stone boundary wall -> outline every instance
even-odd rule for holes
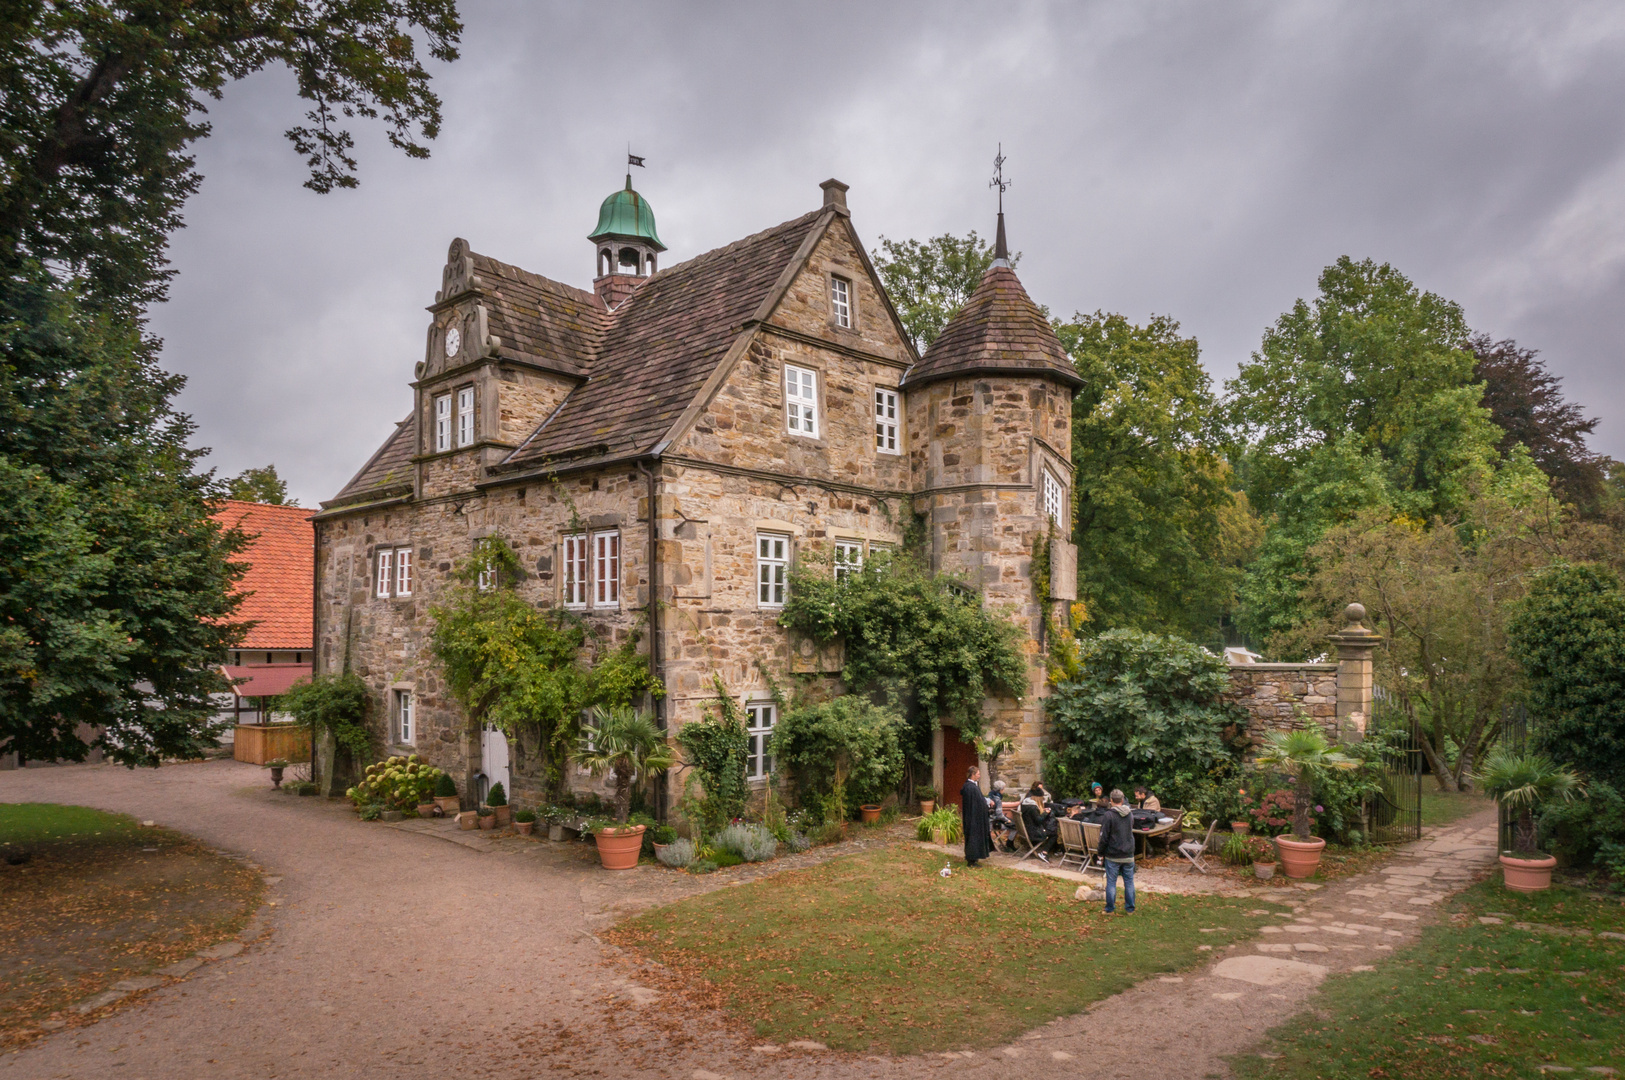
[[[1251,741],[1245,756],[1251,760],[1270,732],[1290,730],[1298,725],[1295,705],[1321,724],[1328,739],[1334,742],[1340,737],[1337,711],[1339,670],[1338,663],[1255,663],[1231,665],[1230,670],[1230,688],[1223,698],[1242,707],[1248,714],[1246,733]]]

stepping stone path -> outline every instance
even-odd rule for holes
[[[1381,868],[1358,876],[1289,893],[1277,888],[1250,890],[1248,895],[1289,905],[1290,911],[1256,908],[1249,914],[1279,917],[1281,922],[1260,925],[1258,939],[1235,947],[1201,971],[1149,979],[1074,1016],[1058,1019],[1026,1035],[1020,1045],[993,1051],[1002,1058],[1017,1057],[1024,1048],[1047,1051],[1052,1061],[1112,1061],[1120,1080],[1154,1080],[1174,1076],[1230,1075],[1224,1058],[1255,1048],[1267,1031],[1308,1006],[1317,986],[1331,973],[1375,970],[1375,964],[1416,939],[1422,927],[1438,919],[1440,902],[1495,868],[1498,832],[1492,808],[1442,828],[1426,830],[1422,840],[1396,848]],[[1518,928],[1548,933],[1562,929],[1525,923]]]

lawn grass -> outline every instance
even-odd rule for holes
[[[1477,793],[1441,791],[1431,776],[1424,776],[1422,780],[1421,805],[1421,823],[1424,827],[1445,825],[1493,805],[1491,801]]]
[[[1100,903],[1075,903],[1076,882],[990,866],[970,870],[954,858],[952,877],[939,876],[946,857],[908,846],[852,855],[699,896],[645,914],[610,930],[608,940],[716,987],[731,1012],[753,1024],[757,1035],[777,1042],[809,1038],[838,1049],[905,1053],[993,1047],[1060,1015],[1073,1014],[1152,975],[1179,971],[1212,959],[1200,946],[1219,947],[1251,935],[1260,921],[1260,901],[1140,892],[1135,916],[1103,917]]]
[[[1625,1073],[1625,940],[1599,939],[1598,932],[1625,933],[1625,904],[1562,887],[1529,896],[1505,890],[1498,875],[1458,895],[1450,903],[1451,919],[1426,928],[1419,943],[1368,972],[1337,976],[1324,983],[1313,1015],[1301,1016],[1271,1033],[1268,1059],[1250,1054],[1232,1062],[1239,1077],[1278,1080],[1332,1080],[1538,1077],[1541,1065],[1564,1067],[1578,1077],[1599,1066]],[[1589,930],[1590,936],[1517,929],[1516,922],[1547,928]],[[1483,926],[1477,917],[1497,912],[1503,923]]]
[[[0,926],[5,927],[7,947],[0,949],[0,1048],[13,1049],[51,1030],[93,1022],[104,1010],[81,1015],[74,1007],[125,978],[147,975],[197,950],[235,936],[258,905],[264,886],[260,875],[181,834],[158,828],[144,828],[132,818],[82,807],[45,804],[0,804]]]

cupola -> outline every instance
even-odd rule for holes
[[[587,237],[596,247],[595,290],[608,307],[616,307],[629,296],[643,280],[658,271],[658,254],[666,250],[657,233],[653,212],[648,202],[633,187],[629,172],[624,188],[613,193],[602,202],[597,226]]]

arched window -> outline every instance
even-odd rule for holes
[[[614,260],[612,251],[608,247],[599,250],[599,260],[598,277],[606,276],[614,271]]]

